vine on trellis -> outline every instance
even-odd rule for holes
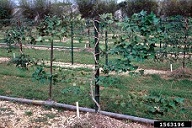
[[[157,59],[162,60],[162,61],[167,59],[170,60],[170,63],[173,63],[179,60],[183,61],[182,62],[182,67],[185,68],[187,63],[190,63],[191,59],[192,45],[192,40],[190,37],[192,33],[192,19],[190,18],[180,16],[177,16],[173,17],[168,17],[165,19],[161,20],[161,25],[164,31],[164,38],[162,38],[162,44],[160,47],[160,51],[159,51]]]
[[[144,10],[139,13],[135,14],[129,18],[125,18],[123,21],[119,22],[113,18],[112,14],[106,14],[100,15],[100,17],[91,21],[93,27],[95,31],[95,37],[94,35],[95,43],[95,52],[92,51],[95,62],[95,70],[93,74],[94,76],[90,83],[91,91],[91,96],[94,102],[97,106],[96,111],[100,111],[99,98],[99,85],[105,80],[104,77],[107,79],[108,75],[100,77],[99,74],[99,69],[103,67],[103,72],[107,74],[111,71],[121,72],[132,71],[136,70],[138,67],[132,63],[135,60],[139,61],[143,61],[149,58],[154,58],[156,54],[155,48],[157,44],[162,42],[162,41],[166,42],[162,50],[160,47],[161,51],[167,52],[170,45],[171,46],[179,50],[174,53],[176,58],[179,54],[181,48],[184,52],[183,65],[185,65],[186,60],[185,53],[189,53],[191,48],[191,41],[189,32],[191,25],[191,20],[182,18],[178,21],[179,23],[170,24],[167,26],[162,27],[160,24],[160,19],[156,17],[153,13],[147,14]],[[7,31],[6,36],[6,41],[10,46],[16,42],[22,43],[23,41],[27,41],[34,44],[38,41],[44,41],[48,36],[48,40],[51,42],[50,59],[50,73],[47,73],[44,69],[44,65],[38,66],[36,70],[33,74],[33,79],[41,81],[48,80],[50,81],[49,98],[52,99],[52,85],[59,81],[58,74],[54,74],[52,67],[53,67],[53,60],[54,56],[53,51],[54,37],[59,37],[61,41],[61,38],[66,37],[73,36],[73,24],[81,26],[86,22],[79,16],[60,18],[55,16],[51,17],[47,16],[39,25],[37,28],[38,32],[38,38],[36,39],[33,34],[29,33],[32,29],[19,26],[19,27],[12,30]],[[114,25],[120,29],[121,33],[117,33],[113,34],[113,47],[108,48],[107,42],[108,37],[108,33]],[[22,47],[20,47],[22,56],[14,62],[16,66],[27,67],[26,64],[32,62],[27,56],[22,53]],[[106,61],[103,65],[99,59],[99,55],[117,55],[119,58],[115,60]],[[105,33],[105,38],[106,44],[104,48],[101,44],[99,47],[99,43],[101,36],[103,30]],[[174,32],[180,28],[184,28],[183,34],[179,34],[179,31]],[[95,83],[95,91],[93,88],[93,80]],[[28,34],[26,30],[30,30]],[[69,30],[71,25],[71,31]],[[98,31],[100,27],[101,31]]]
[[[117,72],[121,71],[126,72],[124,71],[129,71],[136,70],[137,66],[133,65],[132,62],[133,60],[142,61],[149,58],[153,58],[155,56],[155,52],[154,47],[155,49],[155,43],[159,42],[160,41],[159,36],[161,32],[161,30],[159,27],[159,18],[158,18],[152,13],[148,15],[145,11],[141,11],[140,13],[136,14],[129,18],[127,18],[123,21],[121,22],[117,22],[117,26],[121,27],[122,33],[117,35],[113,37],[114,41],[114,47],[107,52],[112,55],[116,54],[122,56],[114,61],[109,61],[109,65],[107,66],[103,66],[103,68],[105,72],[112,71],[117,71]]]

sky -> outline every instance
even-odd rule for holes
[[[117,0],[117,3],[119,3],[123,1],[126,1],[124,0]]]

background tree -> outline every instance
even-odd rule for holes
[[[104,1],[100,0],[76,0],[77,5],[79,6],[79,10],[83,18],[84,17],[91,18],[99,15],[105,13],[110,13],[114,14],[114,13],[117,9],[117,4],[116,0],[108,0]]]
[[[25,18],[32,19],[34,19],[38,17],[39,19],[43,19],[44,17],[49,15],[50,16],[57,16],[62,17],[66,15],[70,15],[71,11],[71,5],[73,4],[68,1],[64,1],[50,0],[20,0],[19,2],[19,6],[22,10],[22,14],[23,14]]]
[[[3,20],[1,21],[0,22],[1,25],[5,25],[10,23],[10,21],[6,21],[6,20],[11,18],[12,14],[12,9],[13,11],[14,6],[13,2],[10,0],[1,0],[0,3],[0,20]]]
[[[162,1],[162,14],[166,16],[171,16],[180,15],[190,17],[192,16],[192,1],[190,0],[166,0]]]
[[[61,18],[66,15],[70,15],[71,11],[71,3],[67,2],[59,2],[55,1],[55,2],[51,4],[51,6],[50,15],[55,16],[55,15]]]
[[[143,10],[147,11],[148,15],[149,14],[152,12],[156,14],[158,13],[158,2],[155,0],[127,0],[127,1],[120,3],[119,6],[122,10],[125,15],[130,17],[131,16],[135,13],[138,13],[142,11]]]
[[[46,15],[50,14],[51,10],[51,2],[48,0],[20,0],[19,2],[19,6],[22,10],[24,17],[30,19],[34,19],[36,16],[40,18],[41,19],[45,17]]]

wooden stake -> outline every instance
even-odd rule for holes
[[[16,57],[14,52],[13,54],[13,58],[15,58]]]
[[[79,105],[77,101],[76,103],[76,107],[77,117],[80,118],[79,111]]]
[[[170,67],[172,73],[172,64],[170,64]]]

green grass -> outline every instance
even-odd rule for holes
[[[176,108],[178,109],[173,110],[173,109],[163,115],[156,114],[152,114],[148,112],[146,106],[146,102],[143,102],[141,97],[145,97],[147,95],[152,95],[157,96],[161,95],[165,97],[173,98],[174,97],[178,97],[185,98],[185,105],[189,107],[192,105],[192,91],[190,90],[192,87],[192,81],[186,80],[176,81],[178,80],[165,80],[161,78],[157,75],[154,75],[150,76],[145,76],[139,77],[141,76],[133,77],[124,76],[118,77],[118,78],[120,82],[116,88],[112,87],[107,87],[105,92],[103,89],[101,100],[103,97],[103,103],[104,108],[110,111],[116,111],[119,113],[124,113],[137,116],[141,115],[148,118],[158,119],[171,120],[175,120],[173,119],[180,120],[184,119],[188,120],[192,119],[192,113],[190,109],[186,110],[191,114],[182,113],[181,111],[181,107]],[[148,105],[151,106],[150,102]]]
[[[139,68],[148,69],[163,70],[170,70],[170,64],[172,64],[172,66],[173,70],[177,69],[181,67],[182,67],[182,60],[179,60],[171,63],[168,59],[166,59],[163,61],[155,61],[152,59],[148,59],[142,62],[134,62],[132,63],[139,66]],[[187,68],[192,68],[192,62],[188,61],[186,65]]]
[[[179,80],[173,79],[175,78],[164,79],[157,75],[148,75],[142,76],[138,75],[134,76],[124,76],[112,75],[100,83],[101,90],[100,92],[101,104],[102,110],[110,111],[120,113],[154,119],[171,120],[192,120],[192,112],[190,107],[192,106],[192,81],[188,79]],[[0,95],[2,95],[32,99],[47,100],[49,99],[48,93],[49,85],[49,81],[42,82],[34,80],[31,76],[35,69],[35,67],[30,67],[29,70],[22,70],[15,67],[14,65],[0,64],[0,78]],[[80,106],[94,108],[94,104],[91,99],[90,94],[90,80],[92,77],[92,71],[87,69],[62,69],[62,72],[60,72],[55,68],[54,73],[60,74],[58,78],[63,80],[53,86],[53,100],[62,103],[70,104],[75,105],[75,102],[79,102]],[[151,113],[148,108],[156,106],[161,105],[160,103],[149,103],[149,100],[145,100],[147,96],[154,96],[158,97],[161,96],[168,100],[179,97],[184,99],[184,103],[176,106],[175,109],[168,106],[168,111],[164,111],[163,115],[156,113]],[[47,71],[49,70],[45,69]]]
[[[147,69],[166,70],[170,70],[170,61],[168,60],[164,60],[163,62],[159,61],[154,61],[153,59],[149,59],[142,62],[138,62],[136,61],[132,63],[140,68]],[[79,51],[75,51],[74,54],[74,63],[88,64],[92,64],[96,63],[94,61],[93,54],[85,50],[81,50]],[[49,61],[50,57],[50,50],[42,50],[28,49],[24,49],[24,53],[28,55],[33,58],[46,60]],[[71,51],[69,50],[57,51],[59,50],[54,50],[54,56],[55,60],[53,61],[61,62],[65,62],[70,63],[71,61]],[[20,55],[19,49],[12,49],[12,52],[10,53],[7,52],[7,49],[3,48],[0,48],[0,57],[13,57],[13,53],[17,54],[16,55],[16,56]],[[182,60],[180,60],[173,63],[173,70],[178,68],[182,66]],[[109,61],[111,61],[118,58],[118,56],[116,55],[109,55]],[[105,56],[101,56],[100,59],[101,60],[100,62],[104,64],[105,62]],[[187,67],[190,68],[192,68],[192,63],[187,63]]]
[[[70,39],[65,42],[63,42],[57,41],[59,42],[54,42],[54,46],[68,47],[71,47],[71,40]],[[84,42],[80,43],[79,44],[78,40],[75,40],[73,44],[74,47],[83,48],[85,47],[85,43]],[[45,45],[49,47],[50,47],[50,42],[49,41],[45,41],[43,42],[37,42],[36,46],[37,44],[37,46],[40,45]]]
[[[87,64],[94,64],[95,62],[94,63],[93,53],[89,52],[85,50],[80,50],[82,51],[74,52],[74,63]],[[43,50],[27,49],[23,49],[24,53],[28,55],[32,58],[41,59],[49,61],[50,59],[50,50]],[[70,50],[66,50],[62,51],[55,50],[54,53],[54,61],[61,62],[65,62],[70,63],[71,61],[71,52]],[[3,48],[0,48],[0,57],[8,57],[12,58],[14,52],[16,55],[16,56],[20,55],[19,49],[12,49],[12,52],[10,53],[7,52],[7,49]],[[109,59],[113,59],[117,58],[117,56],[109,56]],[[103,64],[106,58],[102,57],[100,59]]]
[[[74,61],[75,63],[90,64],[94,64],[94,62],[93,55],[91,53],[84,51],[80,51],[82,52],[74,52]],[[42,50],[28,49],[24,49],[24,53],[28,55],[33,58],[47,60],[47,61],[50,60],[50,51],[48,50]],[[54,53],[55,62],[56,61],[67,62],[71,62],[71,52],[69,51],[59,51],[55,50]],[[7,50],[3,48],[0,48],[0,56],[5,57],[13,57],[13,53],[14,53],[17,55],[15,56],[20,55],[19,49],[14,49],[13,48],[12,53],[7,53]]]

